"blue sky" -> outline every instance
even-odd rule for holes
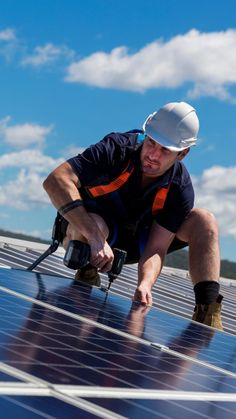
[[[215,214],[219,222],[221,250],[222,257],[236,261],[235,245],[236,241],[236,129],[235,125],[236,105],[236,6],[233,0],[218,1],[214,0],[193,2],[182,0],[88,0],[84,1],[68,0],[0,0],[0,228],[49,238],[55,213],[42,187],[42,182],[49,172],[61,162],[100,139],[108,132],[140,128],[148,115],[167,102],[185,100],[196,108],[200,121],[199,141],[186,158],[185,163],[192,176],[196,193],[196,206],[206,207]]]

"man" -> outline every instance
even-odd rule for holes
[[[194,107],[184,102],[174,102],[166,105],[149,116],[144,123],[142,132],[137,130],[124,133],[111,133],[98,143],[88,148],[81,154],[67,161],[54,170],[44,182],[44,187],[50,197],[52,202],[64,219],[65,238],[63,244],[66,249],[69,240],[81,240],[89,243],[91,250],[90,264],[75,274],[77,278],[99,286],[99,272],[106,272],[111,269],[113,258],[112,247],[118,247],[127,251],[127,263],[138,262],[138,282],[133,300],[152,305],[152,288],[161,271],[165,256],[169,252],[189,245],[189,269],[194,288],[196,303],[193,319],[218,329],[222,329],[220,313],[222,297],[219,293],[219,278],[220,262],[217,224],[212,214],[205,210],[193,208],[194,194],[190,177],[182,161],[192,146],[196,144],[199,127],[199,122]]]

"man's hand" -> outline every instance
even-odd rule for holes
[[[100,241],[94,240],[90,240],[89,243],[91,250],[91,252],[90,263],[94,266],[99,269],[100,272],[107,272],[111,270],[112,264],[114,259],[114,255],[112,250],[108,243],[105,240],[105,243],[101,243]]]
[[[152,297],[151,290],[150,286],[144,284],[140,284],[136,289],[134,294],[133,301],[137,301],[144,304],[151,306],[152,304]]]
[[[152,304],[152,299],[151,290],[160,274],[163,264],[166,253],[175,235],[171,232],[167,230],[163,227],[154,222],[151,228],[148,239],[147,243],[139,261],[138,266],[138,285],[135,292],[134,297],[134,301],[138,301],[145,304],[150,305]]]

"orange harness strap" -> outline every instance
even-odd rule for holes
[[[164,188],[164,187],[157,191],[152,207],[152,214],[155,215],[156,215],[156,213],[164,207],[165,201],[171,184],[169,184],[168,187]]]
[[[134,169],[133,163],[129,162],[127,166],[121,174],[121,175],[108,184],[95,186],[93,187],[87,187],[87,190],[92,197],[95,198],[115,191],[121,187],[128,180]],[[170,183],[167,187],[164,187],[158,190],[154,199],[154,201],[152,207],[152,214],[155,215],[158,211],[164,207],[164,204],[170,187]]]
[[[92,187],[88,187],[87,189],[92,197],[97,198],[95,197],[101,196],[105,194],[113,192],[122,186],[128,179],[132,173],[134,169],[134,165],[130,165],[130,161],[127,166],[121,174],[122,175],[118,176],[115,180],[106,185],[100,185]]]

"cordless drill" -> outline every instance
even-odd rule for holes
[[[69,268],[74,270],[83,268],[85,266],[89,263],[91,251],[88,243],[82,242],[78,240],[71,240],[68,245],[64,258],[63,263]],[[111,270],[108,273],[107,271],[109,282],[107,289],[107,292],[110,288],[112,283],[120,273],[125,262],[127,252],[123,250],[117,248],[113,248],[114,258]]]

